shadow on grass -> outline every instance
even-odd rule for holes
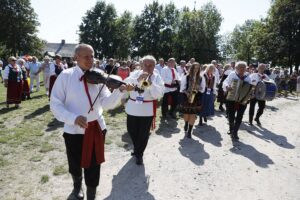
[[[111,117],[113,117],[117,115],[118,114],[124,113],[125,111],[125,109],[123,105],[121,105],[112,110],[107,111],[108,115]]]
[[[0,114],[2,114],[0,115],[5,114],[11,111],[16,110],[21,108],[15,108],[14,105],[10,105],[12,106],[9,108],[5,108],[7,107],[0,109]]]
[[[122,137],[122,142],[126,143],[123,145],[123,148],[127,150],[131,150],[133,147],[132,141],[128,132],[126,132],[122,135],[121,139]]]
[[[64,123],[59,121],[55,118],[53,118],[51,122],[48,123],[46,131],[49,132],[56,130],[63,127],[64,125]]]
[[[44,107],[39,108],[30,114],[25,116],[24,115],[24,119],[31,119],[39,115],[45,114],[44,113],[49,111],[50,110],[50,106],[48,104],[46,105],[42,106]]]

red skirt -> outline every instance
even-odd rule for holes
[[[57,76],[53,75],[51,77],[50,75],[49,86],[49,97],[50,99],[52,89],[55,82],[57,78]]]
[[[12,81],[8,80],[7,95],[7,104],[19,104],[21,103],[23,87],[23,83],[22,81],[18,82],[16,81]]]
[[[27,97],[30,93],[30,89],[28,80],[24,80],[23,83],[23,95],[24,93]]]

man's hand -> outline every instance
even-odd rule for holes
[[[120,86],[119,89],[121,92],[126,91],[124,90],[128,91],[132,91],[134,88],[135,87],[129,84],[125,85],[124,84]]]
[[[139,77],[137,80],[139,81],[137,82],[141,82],[144,78],[145,80],[149,75],[149,73],[145,72],[143,72]]]
[[[81,126],[79,127],[86,129],[84,128],[88,128],[87,118],[83,116],[78,116],[75,120],[75,124],[79,126]]]

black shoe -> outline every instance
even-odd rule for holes
[[[202,117],[204,118],[204,122],[207,123],[207,117]]]
[[[193,127],[194,126],[189,124],[188,126],[188,130],[187,135],[186,137],[190,139],[192,134]]]
[[[96,198],[96,187],[91,187],[87,186],[87,193],[86,191],[87,196],[87,200],[95,200]]]
[[[203,126],[203,120],[201,116],[199,119],[198,127],[199,126]]]
[[[252,126],[253,126],[253,125],[252,121],[249,121],[249,125]]]
[[[239,140],[239,138],[237,134],[231,134],[231,138],[234,140]]]
[[[72,175],[73,183],[73,187],[74,187],[72,192],[71,193],[68,197],[67,200],[83,200],[84,198],[84,194],[82,190],[82,177],[77,177]]]
[[[259,118],[255,118],[255,120],[259,126],[261,126],[261,122],[260,122]]]
[[[143,157],[141,156],[136,156],[136,164],[139,165],[143,165]]]
[[[188,122],[185,122],[184,129],[185,132],[187,132],[188,128]]]

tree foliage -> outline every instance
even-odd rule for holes
[[[37,35],[38,30],[36,29],[39,24],[36,14],[31,6],[30,0],[0,0],[0,25],[0,45],[3,49],[1,51],[2,56],[6,57],[10,55],[15,55],[32,54],[36,55],[40,54],[42,48],[45,43],[39,39]]]

